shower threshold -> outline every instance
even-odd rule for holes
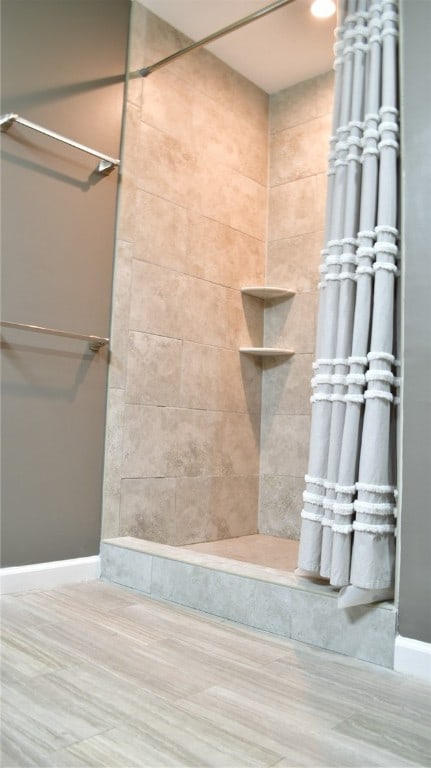
[[[276,537],[258,537],[252,535],[229,540],[176,547],[132,537],[122,537],[103,540],[101,546],[101,579],[138,591],[153,599],[175,603],[257,629],[388,667],[393,667],[393,660],[397,613],[391,602],[346,609],[338,609],[337,590],[323,583],[315,582],[296,576],[290,568],[296,564],[296,543],[285,540],[267,541]],[[290,563],[279,550],[274,557],[276,547],[290,549],[292,559]],[[260,545],[260,563],[249,561]],[[276,566],[262,564],[262,558]],[[272,550],[271,559],[265,559]]]

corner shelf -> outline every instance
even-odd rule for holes
[[[295,295],[295,291],[289,289],[276,286],[246,286],[241,288],[241,293],[265,300],[280,299],[288,299]],[[294,354],[294,350],[284,348],[266,347],[240,347],[240,353],[251,355],[257,357],[277,356],[280,357],[290,357]]]
[[[241,288],[241,293],[266,300],[281,298],[288,299],[295,295],[295,291],[289,289],[273,286],[246,286]]]
[[[283,348],[265,347],[240,347],[239,351],[242,353],[252,355],[257,357],[272,356],[282,356],[289,357],[293,355],[295,351],[288,349]]]

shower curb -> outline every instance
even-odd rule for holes
[[[336,589],[297,577],[288,572],[143,540],[131,537],[121,537],[101,541],[101,579],[133,589],[149,597],[178,604],[277,635],[387,667],[394,668],[394,647],[397,624],[397,611],[390,602],[345,609],[338,609]]]

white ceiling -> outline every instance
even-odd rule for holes
[[[333,61],[334,30],[336,23],[335,16],[325,20],[314,19],[309,10],[312,0],[295,0],[291,4],[280,8],[264,17],[256,20],[244,27],[232,32],[207,46],[208,50],[270,94],[331,69]],[[195,41],[200,39],[270,4],[272,0],[140,0],[146,7]]]

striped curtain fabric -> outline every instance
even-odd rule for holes
[[[299,555],[299,574],[327,579],[331,585],[342,588],[340,606],[390,598],[393,593],[395,551],[396,491],[396,416],[399,381],[396,329],[396,288],[398,272],[398,102],[397,61],[398,17],[396,0],[340,0],[335,55],[335,101],[328,175],[326,246],[322,252],[320,293],[316,351],[312,384],[312,416],[308,473],[306,477]]]

